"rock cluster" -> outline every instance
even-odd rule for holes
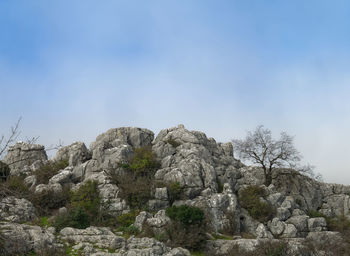
[[[283,239],[291,245],[289,250],[296,251],[303,247],[302,242],[307,239],[318,240],[322,238],[338,239],[336,233],[328,231],[327,223],[324,217],[314,217],[309,213],[316,212],[328,217],[343,216],[350,217],[350,186],[319,182],[290,169],[277,169],[273,171],[271,185],[266,188],[263,170],[257,167],[246,166],[233,157],[233,148],[231,143],[218,143],[201,132],[187,130],[183,125],[163,130],[155,137],[152,131],[145,129],[130,127],[111,129],[97,137],[88,150],[83,142],[76,142],[59,150],[54,160],[69,159],[69,166],[50,178],[48,184],[36,184],[35,179],[31,172],[48,160],[43,146],[18,143],[10,148],[4,160],[11,168],[11,175],[27,175],[26,181],[37,194],[47,190],[55,193],[67,187],[75,191],[89,180],[97,180],[99,193],[105,206],[104,211],[116,217],[131,210],[125,198],[120,197],[120,189],[113,178],[118,177],[124,173],[123,165],[133,156],[135,148],[150,147],[160,163],[160,168],[154,173],[154,181],[160,184],[178,184],[181,189],[181,197],[172,202],[169,196],[169,192],[166,186],[156,188],[147,204],[148,211],[141,211],[136,218],[134,226],[140,230],[146,227],[151,228],[154,234],[162,234],[171,221],[166,215],[164,209],[172,205],[181,205],[196,206],[203,210],[207,222],[208,240],[205,247],[215,255],[226,255],[231,247],[238,246],[252,251],[261,241]],[[162,242],[150,237],[131,237],[127,239],[117,232],[105,227],[90,227],[82,230],[66,227],[55,235],[55,230],[21,223],[37,219],[35,208],[28,200],[11,196],[0,199],[0,231],[5,239],[5,249],[8,253],[12,252],[21,253],[32,251],[38,252],[44,248],[60,251],[69,243],[74,251],[78,251],[84,255],[164,255],[173,256],[190,255],[188,250],[181,248],[169,248]],[[263,188],[267,196],[260,199],[274,207],[275,211],[273,218],[266,222],[260,222],[252,217],[247,210],[242,207],[239,200],[240,190],[252,185]],[[233,240],[209,239],[214,234],[218,234],[230,232]],[[242,239],[243,233],[249,233],[255,239]],[[10,249],[19,241],[23,241],[18,248]]]

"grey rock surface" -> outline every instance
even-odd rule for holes
[[[75,142],[71,144],[71,145],[60,148],[57,152],[55,158],[55,160],[59,161],[60,160],[69,160],[69,165],[71,166],[75,166],[85,162],[90,159],[91,159],[91,154],[83,142]]]
[[[27,172],[30,171],[29,165],[30,167],[34,162],[38,161],[40,162],[44,162],[48,159],[45,150],[44,146],[36,144],[30,144],[22,142],[18,142],[14,145],[9,147],[6,155],[4,158],[4,162],[10,166],[11,170],[11,175],[18,175],[23,172]]]
[[[4,198],[0,200],[0,220],[4,221],[15,222],[24,222],[31,221],[37,218],[35,214],[35,209],[32,203],[27,200],[23,198],[19,199],[13,196],[9,196]]]

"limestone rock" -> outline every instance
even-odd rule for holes
[[[44,146],[36,144],[30,144],[22,142],[18,142],[14,145],[9,147],[6,155],[3,161],[10,166],[11,170],[11,175],[18,175],[23,172],[26,166],[28,167],[38,160],[43,162],[47,160],[47,156],[45,151]],[[26,169],[30,172],[30,167]]]
[[[321,217],[317,217],[319,218],[312,218],[308,219],[308,228],[310,232],[318,232],[327,230],[327,224],[325,218]]]
[[[63,147],[58,150],[56,154],[55,160],[63,160],[68,159],[69,161],[69,165],[71,166],[75,166],[85,162],[86,161],[90,159],[91,159],[91,154],[83,142],[74,142],[74,143],[68,146]]]
[[[285,228],[286,224],[278,219],[279,218],[275,218],[268,222],[268,226],[271,232],[274,236],[278,236],[282,234]]]
[[[35,209],[31,202],[23,198],[21,199],[16,198],[12,196],[10,196],[0,200],[0,220],[3,220],[11,222],[25,222],[33,220],[37,218],[35,214]]]
[[[30,252],[33,251],[39,255],[42,253],[52,254],[56,253],[57,254],[61,253],[62,254],[64,253],[64,249],[63,245],[57,242],[54,233],[52,229],[47,229],[36,226],[32,226],[23,224],[10,223],[4,222],[0,222],[0,232],[4,239],[4,247],[3,245],[4,255],[25,255]]]

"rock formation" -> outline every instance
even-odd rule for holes
[[[272,184],[268,187],[264,186],[265,179],[263,170],[257,167],[246,166],[233,156],[232,143],[218,143],[201,132],[187,130],[183,125],[179,126],[163,130],[155,137],[152,131],[146,129],[127,127],[112,129],[98,136],[88,149],[83,142],[76,142],[69,146],[59,149],[53,161],[67,160],[70,164],[53,174],[45,184],[38,184],[36,171],[49,162],[43,146],[26,144],[22,142],[10,147],[3,161],[11,167],[10,177],[22,176],[32,197],[21,194],[2,193],[0,200],[0,249],[3,255],[13,255],[34,252],[39,255],[45,251],[53,255],[97,255],[165,255],[172,256],[191,255],[189,251],[180,245],[176,247],[169,247],[171,237],[163,238],[175,221],[166,214],[166,209],[172,206],[180,207],[184,205],[201,209],[205,217],[205,239],[201,247],[202,255],[228,255],[235,250],[253,251],[266,242],[286,244],[286,255],[313,255],[308,244],[313,244],[313,249],[322,253],[323,247],[314,247],[321,241],[333,242],[341,247],[347,244],[340,232],[330,231],[329,220],[338,217],[350,220],[350,186],[318,182],[294,170],[288,169],[273,169]],[[119,230],[107,224],[83,228],[65,227],[59,231],[47,224],[39,224],[43,216],[40,210],[36,208],[37,197],[47,193],[57,200],[57,195],[67,190],[76,191],[90,181],[95,181],[100,199],[100,210],[104,215],[117,219],[132,213],[135,215],[134,224]],[[251,210],[242,206],[242,192],[250,188],[259,188],[263,194],[257,199],[259,204],[271,207],[271,218],[264,220],[255,217]],[[137,169],[144,159],[133,165],[130,161],[138,148],[148,148],[159,164],[151,175],[137,174]],[[151,184],[142,209],[135,209],[131,202],[136,198],[126,197],[121,183],[128,179],[136,184],[129,184],[143,190],[141,181],[145,180]],[[50,208],[49,224],[68,212],[74,203]],[[2,189],[11,189],[5,184]],[[132,228],[137,229],[135,233],[131,232]],[[130,173],[135,176],[130,180]]]

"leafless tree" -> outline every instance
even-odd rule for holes
[[[22,118],[20,117],[17,121],[14,126],[11,127],[10,134],[8,137],[5,137],[5,135],[2,135],[0,139],[0,160],[1,158],[1,157],[6,151],[11,144],[16,141],[20,133],[19,129],[19,125],[21,121]]]
[[[270,130],[263,127],[265,126],[259,125],[254,132],[248,132],[246,138],[243,140],[233,140],[234,151],[241,160],[245,160],[258,165],[263,168],[266,180],[265,185],[270,185],[272,181],[272,176],[271,176],[273,168],[278,167],[286,167],[295,168],[302,157],[293,145],[293,137],[288,135],[284,132],[281,133],[279,141],[272,138]]]

